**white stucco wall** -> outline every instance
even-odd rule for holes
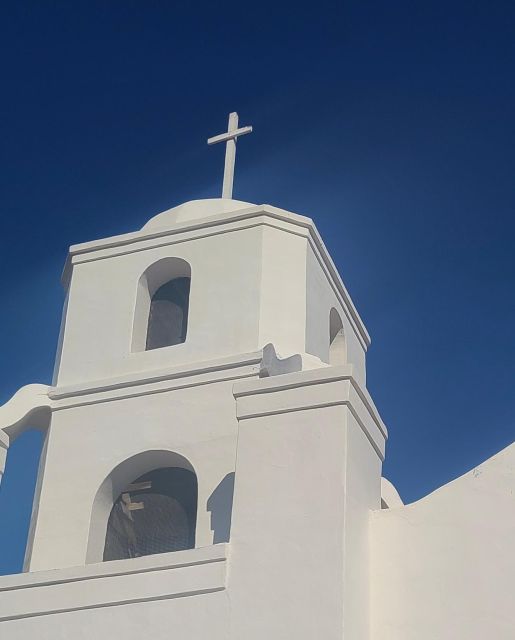
[[[145,625],[148,637],[164,637],[165,630],[180,629],[180,637],[188,640],[208,635],[216,640],[250,640],[271,636],[279,640],[325,638],[360,640],[367,635],[369,619],[367,582],[369,510],[377,507],[386,431],[368,394],[352,376],[353,366],[328,367],[257,379],[257,367],[250,355],[248,364],[237,363],[175,376],[171,373],[159,381],[92,390],[87,389],[54,390],[50,429],[29,573],[0,579],[0,631],[5,638],[94,637],[105,640],[122,629],[128,639],[137,638]],[[171,450],[187,459],[198,473],[199,491],[196,550],[95,564],[87,564],[89,522],[96,489],[118,463],[142,451]],[[221,517],[214,514],[213,496],[230,472],[236,471],[235,500]],[[216,544],[216,529],[226,517],[233,518],[229,544]],[[221,375],[232,379],[212,380]]]
[[[262,229],[254,228],[231,233],[220,234],[81,263],[74,266],[71,281],[58,384],[65,385],[88,380],[97,380],[125,374],[145,371],[256,350],[258,346]],[[132,352],[134,317],[139,279],[148,267],[159,260],[168,257],[176,257],[187,261],[191,267],[191,282],[187,338],[183,344],[147,351]]]
[[[134,233],[72,246],[65,272],[65,282],[68,288],[67,303],[58,352],[55,383],[60,386],[104,379],[254,351],[272,342],[281,356],[307,352],[328,361],[328,316],[331,306],[336,306],[345,322],[349,359],[356,367],[356,376],[365,381],[364,356],[369,339],[364,327],[311,220],[267,205],[252,206],[224,211],[228,203],[220,202],[222,214],[203,217],[213,209],[205,210],[202,201],[188,203],[186,220],[168,211],[158,228],[150,227]],[[183,344],[150,351],[137,350],[144,340],[135,338],[135,333],[144,335],[146,318],[137,312],[138,286],[145,271],[159,260],[174,258],[186,261],[191,266],[191,286],[187,337]]]
[[[261,278],[260,287],[261,302],[260,308],[258,344],[260,349],[269,343],[273,343],[280,354],[285,355],[305,352],[306,304],[306,262],[307,240],[303,237],[271,227],[264,227],[260,274]]]
[[[232,637],[253,640],[265,638],[309,640],[313,638],[361,640],[368,634],[368,512],[379,505],[381,465],[385,436],[382,425],[373,404],[357,393],[348,366],[285,375],[258,381],[239,382],[234,388],[238,403],[239,431],[231,543],[230,587]]]
[[[515,443],[468,473],[413,504],[374,512],[371,519],[373,561],[370,576],[372,603],[373,640],[483,640],[488,637],[497,640],[512,640],[515,636],[514,586],[515,582]]]
[[[380,508],[380,488],[382,460],[372,448],[369,440],[354,415],[349,411],[347,429],[345,483],[344,487],[346,520],[344,544],[344,606],[343,637],[347,640],[360,640],[369,637],[370,608],[369,603],[370,584],[369,579],[370,555],[370,510]]]
[[[328,277],[312,247],[307,246],[306,271],[306,351],[318,357],[324,362],[329,362],[329,318],[331,309],[335,308],[343,324],[347,356],[347,363],[351,363],[355,368],[355,376],[364,384],[366,380],[366,350],[359,338],[355,325],[350,320],[350,310],[336,293],[334,285]]]
[[[3,638],[10,640],[88,640],[111,640],[116,637],[126,640],[140,640],[148,638],[154,640],[168,640],[172,637],[180,637],[180,640],[197,640],[208,637],[214,640],[228,639],[228,602],[226,592],[188,597],[165,599],[139,603],[130,603],[117,606],[86,609],[58,614],[16,619],[2,622],[0,628]]]
[[[206,636],[218,640],[228,639],[230,610],[226,591],[227,567],[227,545],[217,545],[211,547],[103,563],[97,565],[0,577],[0,637],[7,640],[51,640],[88,639],[109,640],[120,637],[130,640],[179,637],[183,640],[197,640]]]
[[[132,391],[125,388],[116,400],[101,402],[98,395],[87,396],[80,405],[54,411],[47,439],[46,456],[39,495],[35,498],[39,506],[33,533],[32,549],[28,567],[32,571],[79,565],[86,563],[93,503],[97,492],[106,477],[122,462],[144,451],[169,451],[184,457],[196,471],[198,483],[198,504],[196,546],[201,548],[214,542],[213,519],[220,514],[212,514],[213,495],[226,476],[235,470],[237,428],[232,391],[233,380],[199,384],[190,379],[182,382],[186,387],[149,393],[139,387],[132,389],[133,397],[123,397]],[[154,467],[150,463],[147,469],[136,468],[128,483]]]

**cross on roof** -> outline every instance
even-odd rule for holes
[[[236,141],[238,137],[252,132],[252,126],[238,128],[238,115],[235,111],[229,114],[228,131],[222,134],[212,137],[207,140],[207,145],[212,145],[221,142],[226,142],[226,148],[224,174],[222,194],[222,198],[232,199],[234,175],[234,171],[236,152]]]

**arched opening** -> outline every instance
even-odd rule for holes
[[[180,277],[171,280],[161,286],[154,294],[151,299],[147,329],[146,350],[154,349],[183,343],[186,338],[188,314],[190,283],[190,278]]]
[[[345,336],[344,337],[343,324],[340,316],[334,307],[330,310],[329,327],[329,364],[334,365],[341,365],[346,364],[347,360]]]
[[[44,456],[45,433],[39,429],[28,429],[13,441],[8,451],[5,473],[0,475],[2,481],[0,489],[0,512],[2,516],[0,531],[0,546],[2,553],[0,564],[0,575],[18,573],[23,570],[24,557],[30,556],[32,511],[37,507],[38,491],[37,487],[38,469],[41,460]]]
[[[127,558],[195,547],[195,536],[198,492],[196,475],[192,466],[183,456],[168,450],[149,450],[137,454],[118,464],[103,481],[96,494],[92,506],[86,563]]]
[[[151,350],[185,343],[188,326],[191,269],[189,264],[184,260],[179,258],[164,258],[154,263],[148,267],[140,278],[137,291],[132,343],[132,351],[138,351]]]
[[[114,503],[108,522],[103,557],[103,561],[129,558],[193,548],[195,543],[195,530],[197,507],[197,481],[194,473],[186,469],[168,467],[154,470],[139,477],[125,488]]]

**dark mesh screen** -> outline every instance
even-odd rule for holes
[[[193,548],[195,543],[195,527],[197,507],[197,484],[195,474],[188,470],[176,468],[165,468],[155,470],[135,480],[134,485],[145,482],[150,482],[150,488],[132,490],[131,486],[119,496],[112,509],[108,523],[104,553],[104,560],[122,559],[185,549]]]
[[[146,350],[149,350],[182,343],[185,341],[187,329],[190,285],[190,279],[186,277],[180,277],[172,280],[161,286],[155,293],[151,301],[147,333]]]

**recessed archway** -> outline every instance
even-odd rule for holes
[[[150,265],[140,277],[137,288],[131,348],[133,352],[149,350],[183,343],[186,338],[189,310],[189,300],[191,277],[191,268],[188,262],[180,258],[174,257],[166,257]]]
[[[197,483],[195,471],[187,459],[175,452],[162,450],[151,450],[139,453],[119,463],[105,479],[98,490],[93,503],[90,524],[86,563],[99,562],[105,559],[114,559],[194,547],[195,541],[195,531],[197,511]],[[145,538],[145,532],[149,530],[149,523],[143,518],[131,519],[135,524],[125,528],[120,544],[124,547],[123,553],[111,535],[112,549],[105,554],[108,544],[108,526],[111,522],[116,527],[125,521],[121,517],[124,511],[128,514],[139,509],[129,505],[145,503],[144,493],[147,493],[147,514],[153,519],[165,508],[168,520],[174,515],[182,521],[169,525],[167,538],[163,533],[166,529],[166,522],[158,523],[159,533],[154,543]],[[154,551],[149,550],[155,542]],[[131,542],[131,536],[137,536]],[[156,529],[151,524],[150,529]]]

